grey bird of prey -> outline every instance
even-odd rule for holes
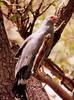
[[[17,94],[17,97],[19,97],[22,95],[24,95],[22,90],[20,94],[19,90],[19,85],[21,89],[23,85],[24,86],[21,80],[28,79],[31,73],[31,71],[33,64],[35,58],[37,53],[38,53],[38,51],[43,41],[44,37],[48,34],[50,34],[51,41],[51,45],[48,52],[49,52],[53,42],[54,32],[54,24],[56,21],[57,17],[55,16],[49,16],[51,17],[47,17],[42,23],[40,27],[37,31],[33,33],[25,40],[23,44],[18,51],[16,55],[16,57],[19,57],[19,59],[16,65],[15,69],[15,73],[16,83],[13,88],[13,90],[12,90],[15,95]],[[48,54],[50,53],[47,53],[46,57],[48,57]],[[25,100],[27,100],[26,98]],[[22,96],[23,97],[25,96]]]

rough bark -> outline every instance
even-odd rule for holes
[[[41,72],[39,69],[38,74],[37,73],[35,77],[48,85],[60,96],[63,100],[73,100],[71,95],[68,93],[57,83],[48,75],[46,75],[42,73]]]
[[[54,37],[54,41],[53,46],[57,43],[60,38],[61,35],[64,29],[71,17],[74,11],[74,0],[69,0],[67,4],[67,5],[64,4],[66,3],[65,0],[64,1],[61,5],[60,5],[55,13],[58,17],[58,20],[56,24],[57,27],[64,21],[63,25],[56,31],[55,32]]]
[[[12,52],[11,53],[9,42],[8,42],[4,27],[3,23],[3,19],[1,9],[0,10],[0,100],[13,100],[14,99],[12,93],[11,94],[11,89],[14,78],[14,69],[15,63],[16,61],[12,58],[14,58]]]
[[[42,86],[41,82],[34,77],[32,75],[28,81],[27,86],[27,91],[29,99],[30,100],[50,100],[45,90]]]

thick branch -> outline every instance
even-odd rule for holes
[[[62,90],[64,89],[60,87],[59,84],[58,84],[52,80],[52,78],[47,75],[46,76],[42,73],[40,72],[42,71],[38,71],[38,72],[35,77],[41,81],[49,85],[63,100],[73,100],[71,96],[64,90]]]
[[[74,11],[74,0],[69,0],[68,4],[66,6],[64,5],[65,1],[66,0],[64,0],[64,4],[63,2],[62,4],[57,11],[56,14],[58,16],[58,20],[56,24],[56,26],[58,26],[64,21],[66,22],[56,31],[54,35],[54,39],[53,46],[57,43],[60,38],[61,35],[66,25],[70,19],[72,15],[72,14]]]
[[[41,82],[34,77],[32,75],[28,81],[27,86],[27,92],[29,100],[50,100],[49,97],[46,92],[45,89],[43,89]]]

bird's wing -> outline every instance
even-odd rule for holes
[[[24,42],[18,50],[15,56],[15,58],[18,58],[21,54],[23,49],[31,38],[31,34],[29,37],[24,40]]]

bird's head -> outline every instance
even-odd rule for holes
[[[47,16],[44,21],[43,20],[41,27],[43,31],[43,29],[46,30],[50,30],[48,31],[52,30],[53,26],[54,28],[54,25],[57,21],[58,17],[54,15],[50,15],[52,16]]]
[[[51,16],[49,17],[51,18],[49,18],[52,23],[53,21],[53,24],[56,23],[57,19],[58,19],[57,16],[53,15]]]
[[[57,21],[58,17],[54,15],[50,15],[52,16],[47,16],[45,20],[43,21],[43,25],[48,25],[48,27],[51,23],[52,25],[55,24]]]

